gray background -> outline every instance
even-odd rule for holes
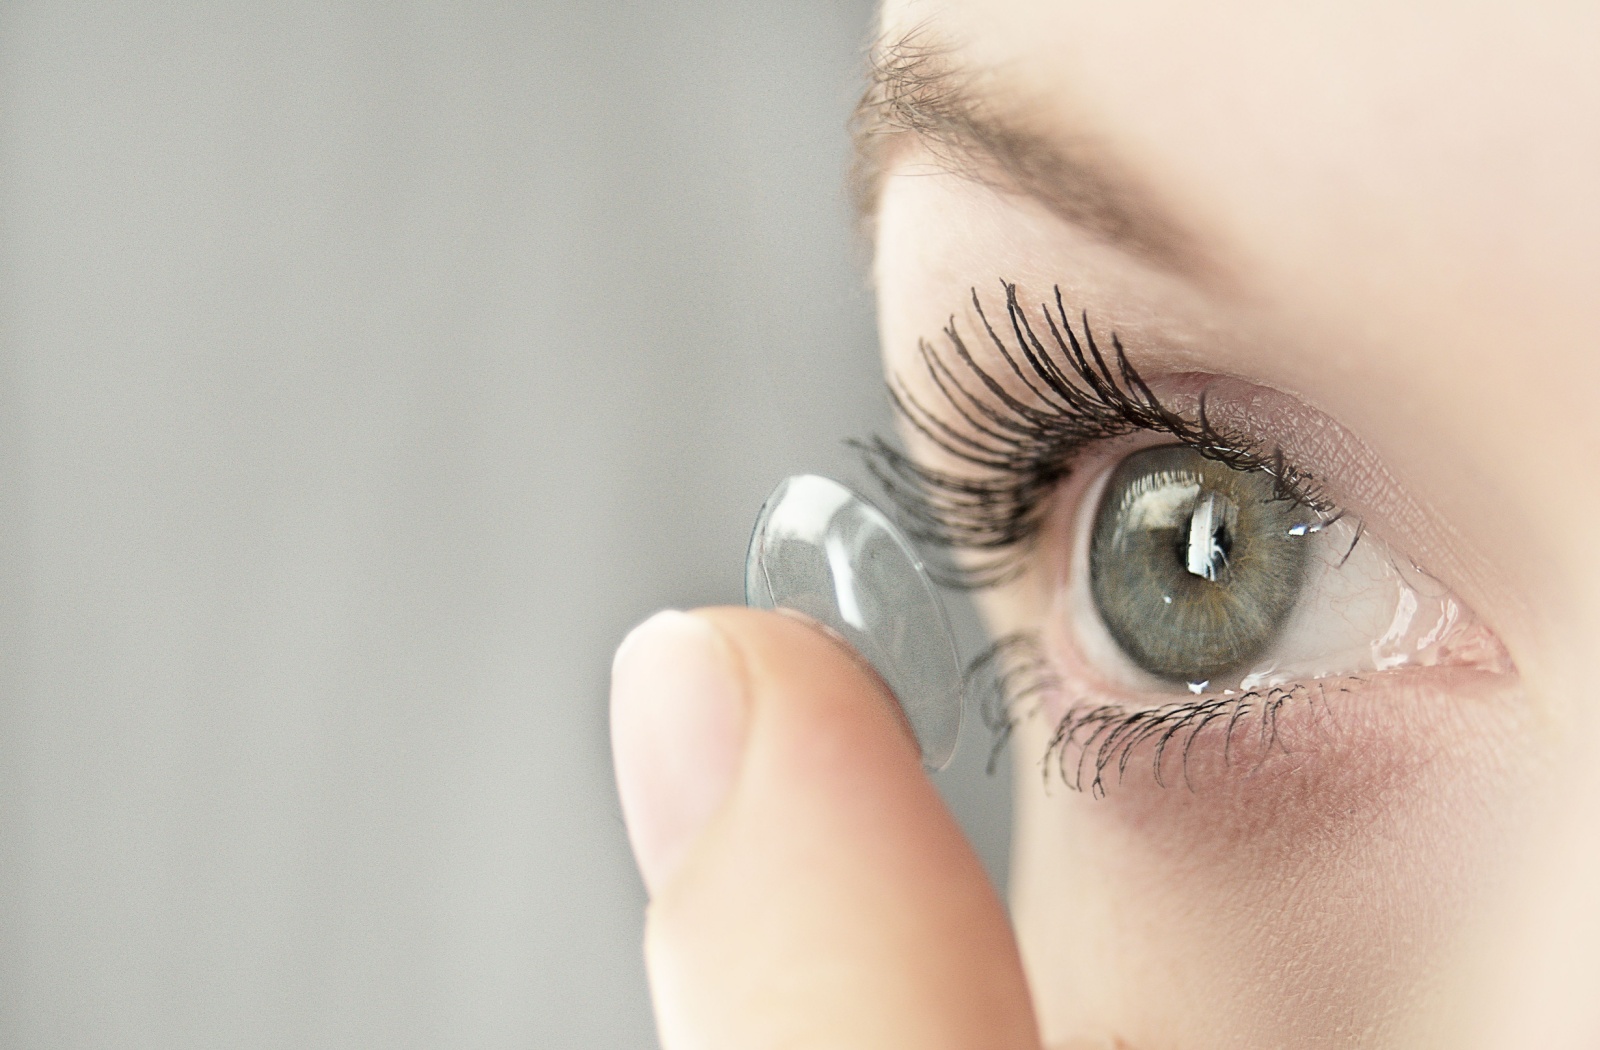
[[[745,532],[764,493],[784,473],[813,470],[860,478],[841,440],[886,426],[867,288],[842,189],[848,117],[870,15],[866,1],[727,0],[646,4],[34,4],[0,4],[0,834],[0,1044],[8,1047],[644,1047],[654,1044],[638,948],[644,898],[627,852],[609,772],[604,709],[609,653],[627,627],[658,606],[737,601]],[[1000,878],[1009,821],[1003,781],[980,776],[982,737],[968,737],[960,767],[941,782]]]

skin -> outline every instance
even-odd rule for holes
[[[646,951],[668,1046],[1578,1047],[1600,1043],[1600,903],[1600,738],[1589,668],[1600,627],[1600,489],[1587,482],[1600,424],[1591,404],[1600,358],[1599,66],[1588,58],[1600,13],[1568,7],[991,2],[888,4],[883,37],[931,43],[981,109],[1061,156],[1086,155],[1152,223],[1149,236],[1063,207],[1048,188],[944,142],[902,131],[876,159],[875,268],[886,369],[934,404],[914,353],[949,321],[975,332],[970,289],[1002,317],[1001,277],[1036,304],[1060,286],[1070,310],[1121,336],[1136,367],[1180,393],[1197,377],[1224,377],[1223,411],[1292,452],[1387,548],[1418,562],[1470,609],[1504,660],[1383,672],[1346,685],[1326,703],[1286,707],[1279,747],[1232,755],[1198,745],[1188,786],[1158,785],[1146,760],[1099,797],[1050,786],[1038,766],[1063,700],[1020,726],[1012,928],[904,745],[878,686],[827,640],[782,617],[734,611],[701,613],[726,658],[737,726],[675,742],[705,776],[643,774],[626,741],[642,706],[668,704],[671,659],[636,650],[614,698],[620,790],[652,899]],[[1129,446],[1093,449],[1056,494],[1021,579],[981,599],[995,629],[1038,629],[1066,686],[1136,704],[1160,702],[1107,682],[1066,602],[1086,493]],[[698,803],[692,820],[660,816],[688,782]],[[910,433],[912,451],[937,464],[939,453]]]

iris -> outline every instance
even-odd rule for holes
[[[1183,446],[1162,446],[1130,454],[1112,473],[1097,511],[1088,549],[1091,590],[1099,615],[1118,646],[1142,670],[1161,679],[1197,685],[1220,678],[1260,654],[1271,644],[1296,604],[1306,577],[1306,527],[1316,519],[1310,509],[1283,494],[1268,470],[1237,470]]]

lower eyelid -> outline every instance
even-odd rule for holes
[[[1050,780],[1097,797],[1141,787],[1207,789],[1244,779],[1260,787],[1270,776],[1359,761],[1368,765],[1426,762],[1430,747],[1440,746],[1440,725],[1487,720],[1506,734],[1525,713],[1516,676],[1463,667],[1411,668],[1368,676],[1340,676],[1262,689],[1142,701],[1102,688],[1048,643],[1041,643],[1028,655],[1014,656],[1010,675],[1033,688],[1005,708],[1006,734],[1023,737],[1027,762],[1037,762]]]
[[[1197,715],[1177,705],[1145,709],[1074,706],[1062,720],[1036,720],[1026,732],[1029,762],[1040,761],[1048,781],[1114,805],[1121,819],[1156,818],[1177,806],[1185,817],[1178,826],[1162,819],[1159,826],[1195,837],[1189,848],[1236,851],[1245,839],[1293,832],[1288,841],[1303,845],[1309,831],[1366,824],[1391,809],[1396,798],[1446,791],[1470,803],[1475,783],[1508,743],[1523,738],[1528,710],[1515,678],[1437,667],[1388,675],[1380,681],[1332,680],[1273,693]]]

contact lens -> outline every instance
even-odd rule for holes
[[[943,769],[953,757],[962,717],[962,678],[947,617],[935,590],[911,544],[876,506],[837,482],[816,475],[798,475],[783,480],[762,506],[748,549],[745,574],[746,603],[753,608],[793,610],[814,619],[848,642],[877,672],[896,697],[918,741],[925,768]]]

